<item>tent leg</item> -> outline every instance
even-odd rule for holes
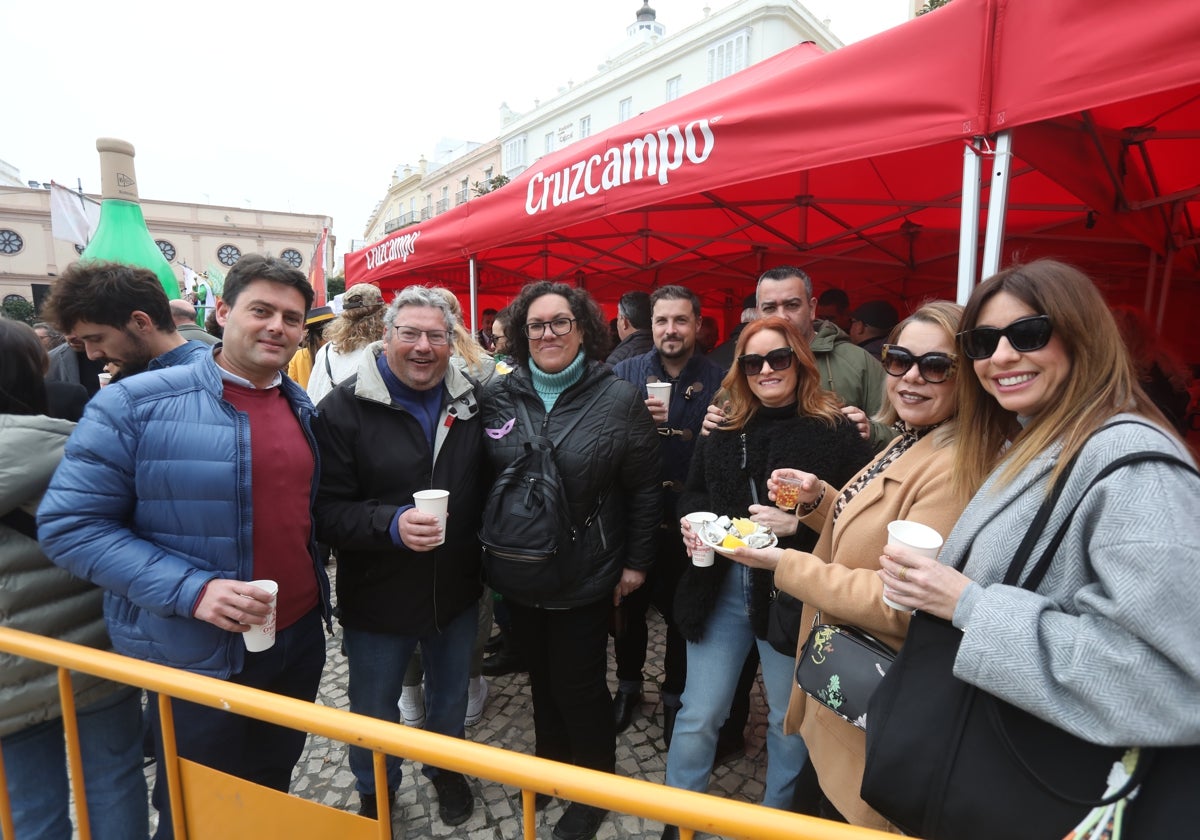
[[[976,137],[970,146],[964,146],[963,179],[961,198],[957,301],[960,305],[966,303],[976,283],[976,275],[980,202],[980,177],[981,167],[979,151],[982,145],[981,138]]]
[[[474,257],[469,257],[469,301],[471,316],[471,336],[477,336],[479,331],[478,314],[477,284],[476,265]]]
[[[1003,244],[1004,230],[1012,151],[1011,131],[1005,131],[997,135],[992,171],[991,189],[987,217],[983,262],[981,273],[984,278],[989,277],[999,271],[1000,255]]]
[[[1144,312],[1150,313],[1154,297],[1154,288],[1156,279],[1158,256],[1156,251],[1150,250],[1150,258],[1146,283],[1145,296],[1142,308]]]
[[[1169,293],[1171,285],[1173,264],[1176,251],[1173,245],[1169,245],[1165,256],[1163,274],[1159,296],[1159,301],[1155,319],[1156,332],[1161,335],[1163,331],[1163,326]]]

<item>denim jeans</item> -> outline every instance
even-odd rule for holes
[[[143,770],[143,736],[141,690],[124,686],[110,696],[77,711],[88,812],[92,836],[96,840],[144,840],[148,835],[147,792]],[[69,792],[62,718],[56,718],[10,734],[1,739],[16,837],[44,840],[70,840],[73,834],[69,811]]]
[[[178,753],[181,757],[276,790],[288,791],[291,775],[303,751],[307,733],[179,699],[172,699],[172,708]],[[277,631],[275,644],[264,652],[246,653],[242,671],[229,677],[229,682],[311,702],[316,700],[326,655],[324,631],[320,608],[311,611],[295,623]],[[154,840],[169,840],[173,835],[165,765],[161,760],[157,762],[155,787],[151,800],[160,814]],[[148,692],[147,717],[154,735],[156,755],[162,756],[161,730],[158,722],[157,694]]]
[[[727,717],[740,672],[751,645],[757,644],[761,660],[764,686],[768,704],[767,750],[768,762],[763,805],[784,809],[790,808],[796,781],[807,758],[807,747],[798,735],[785,736],[782,729],[793,678],[793,660],[775,651],[765,640],[755,640],[749,617],[749,569],[736,563],[727,573],[700,643],[687,642],[687,680],[668,755],[666,781],[669,786],[702,792],[707,792],[719,730]]]
[[[449,622],[442,632],[419,636],[403,636],[344,628],[344,639],[349,671],[349,691],[350,711],[395,723],[399,722],[398,702],[406,669],[416,647],[420,644],[425,675],[426,730],[454,737],[463,738],[467,699],[468,677],[477,626],[477,604],[473,604]],[[350,764],[359,794],[375,794],[372,751],[352,746],[349,751]],[[388,790],[397,790],[402,777],[401,760],[394,756],[386,756]],[[422,773],[431,778],[437,774],[437,768],[425,766]]]

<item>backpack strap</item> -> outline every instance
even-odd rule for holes
[[[1200,472],[1185,461],[1171,454],[1148,450],[1126,454],[1105,465],[1092,479],[1066,516],[1035,566],[1020,584],[1022,588],[1032,591],[1036,590],[1048,571],[1052,561],[1067,532],[1075,513],[1092,487],[1112,473],[1131,464],[1143,462],[1162,462],[1176,465],[1200,478]],[[1019,570],[1029,558],[1031,550],[1019,551],[1014,559],[1014,566]],[[1022,549],[1026,548],[1028,537],[1022,544]],[[1014,568],[1010,567],[1010,575]]]

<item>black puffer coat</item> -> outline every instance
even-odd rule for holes
[[[660,520],[660,469],[659,438],[652,419],[635,385],[615,378],[609,365],[589,361],[579,382],[561,394],[551,410],[544,434],[553,439],[584,409],[607,380],[613,380],[606,392],[557,448],[556,462],[570,501],[573,522],[583,524],[603,492],[604,502],[584,538],[584,549],[578,556],[581,567],[561,592],[535,603],[542,607],[568,607],[589,604],[610,597],[624,567],[647,571],[655,559],[655,539]],[[518,417],[515,406],[521,400],[533,422],[541,427],[547,414],[526,369],[521,368],[490,381],[481,399],[484,429],[497,431]],[[508,433],[486,440],[488,456],[497,475],[520,454],[525,433],[518,418]],[[503,592],[504,596],[523,603],[519,592]]]
[[[375,342],[360,363],[357,374],[335,387],[321,402],[313,429],[320,451],[322,469],[314,516],[319,539],[338,548],[338,617],[343,626],[373,632],[416,637],[440,630],[477,601],[481,592],[479,517],[490,474],[484,455],[475,385],[451,365],[446,369],[441,412],[438,419],[435,456],[416,417],[393,403],[376,364],[382,345]],[[399,507],[413,504],[413,492],[433,488],[450,491],[445,544],[423,553],[394,545],[392,522]]]
[[[766,483],[773,469],[792,468],[810,472],[822,478],[830,488],[840,488],[872,458],[872,446],[859,435],[855,426],[841,417],[835,427],[815,418],[797,416],[795,405],[784,408],[761,408],[741,431],[717,431],[701,439],[695,450],[685,491],[680,500],[681,511],[708,511],[732,517],[749,515],[748,508],[754,501],[749,487],[752,480],[757,490],[759,503],[769,505]],[[718,553],[711,567],[688,566],[676,590],[674,606],[676,620],[682,636],[689,641],[700,641],[725,576],[735,562]],[[756,637],[765,638],[770,601],[774,597],[773,572],[751,568],[750,620]],[[819,535],[801,524],[795,535],[780,538],[779,547],[810,551]]]

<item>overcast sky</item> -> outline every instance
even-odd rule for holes
[[[0,0],[4,31],[0,45],[0,78],[5,79],[0,158],[19,169],[22,180],[53,181],[99,193],[98,136],[116,136],[135,144],[140,196],[150,199],[207,203],[333,216],[339,258],[362,233],[369,214],[384,195],[395,167],[432,154],[442,137],[486,141],[500,133],[498,109],[502,101],[520,113],[555,94],[560,86],[590,78],[633,21],[641,0],[409,0],[394,4],[349,0],[320,5],[249,0],[212,0],[186,5],[114,0],[108,2]],[[812,0],[805,5],[846,44],[904,21],[908,0]],[[705,0],[651,0],[669,35],[701,19]],[[729,4],[708,0],[714,10]]]

